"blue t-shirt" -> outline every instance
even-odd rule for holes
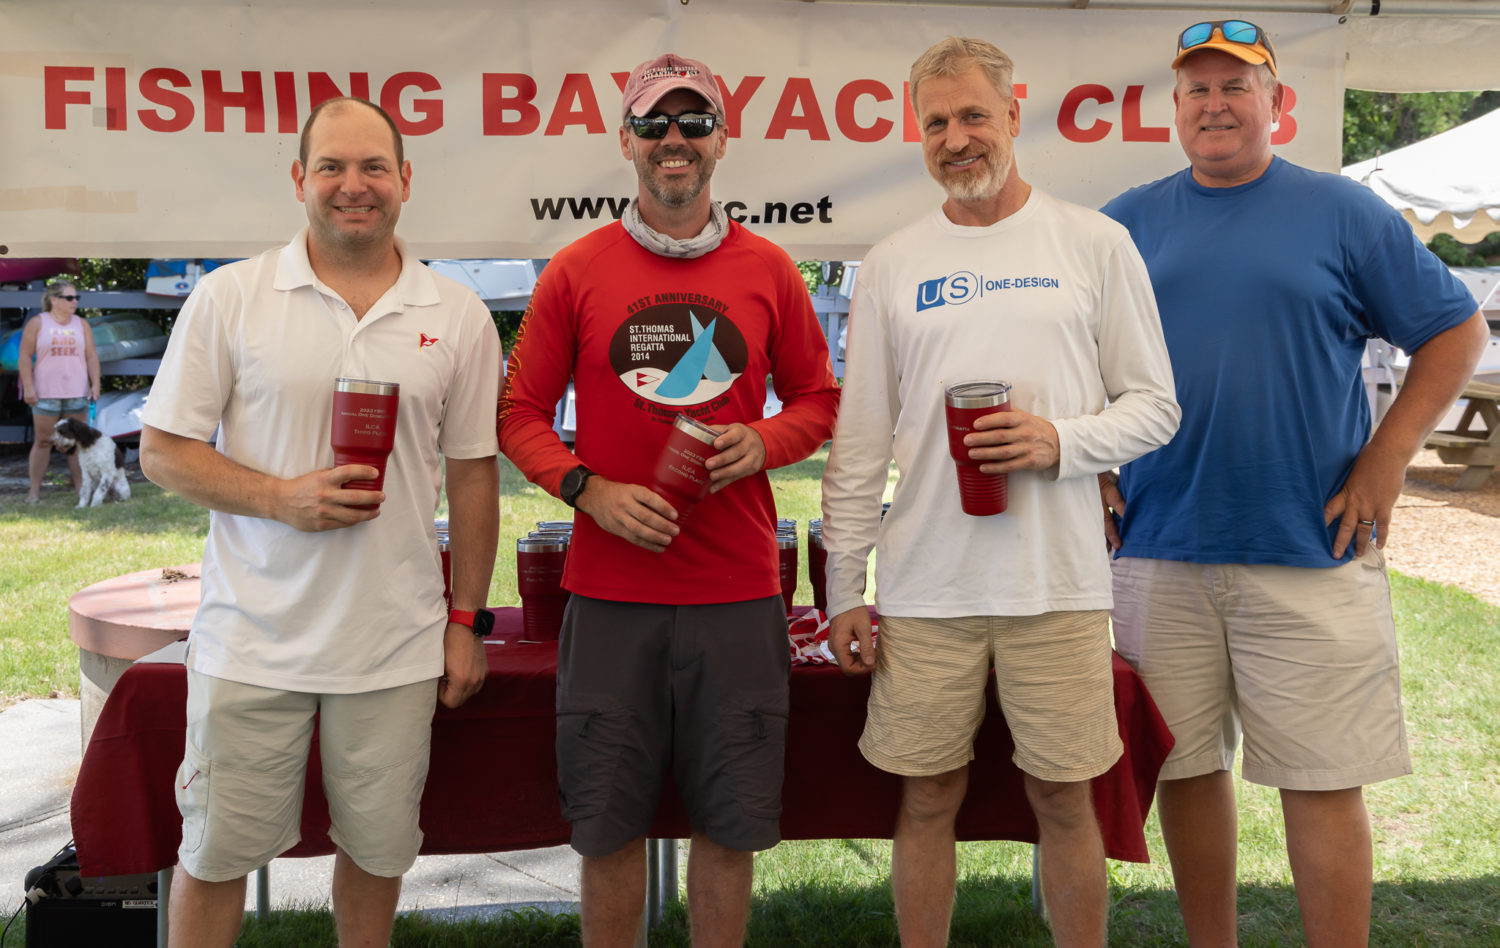
[[[1248,563],[1319,567],[1339,565],[1330,553],[1339,521],[1325,527],[1322,508],[1340,489],[1372,428],[1360,366],[1366,339],[1378,336],[1408,351],[1469,318],[1479,307],[1461,283],[1418,241],[1407,223],[1368,189],[1340,176],[1310,171],[1277,158],[1257,180],[1233,188],[1207,188],[1193,181],[1190,169],[1126,192],[1102,209],[1128,228],[1150,271],[1182,411],[1181,426],[1170,444],[1122,467],[1121,486],[1126,502],[1121,555],[1219,564]]]

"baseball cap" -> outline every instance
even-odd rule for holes
[[[1274,48],[1264,30],[1252,23],[1243,20],[1202,21],[1186,28],[1179,36],[1176,55],[1170,66],[1176,70],[1189,55],[1206,50],[1220,50],[1253,65],[1266,64],[1274,77],[1278,74]]]
[[[722,116],[725,112],[721,92],[711,70],[703,63],[671,53],[667,53],[642,63],[631,72],[623,93],[624,104],[623,118],[631,115],[642,116],[648,114],[660,99],[672,91],[683,89],[696,93],[707,101],[716,113]]]

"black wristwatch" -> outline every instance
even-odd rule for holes
[[[588,479],[596,473],[581,464],[565,474],[560,485],[560,497],[568,506],[576,508],[578,498],[584,490]]]
[[[494,626],[494,613],[487,609],[481,608],[472,612],[454,609],[450,611],[448,619],[450,623],[455,623],[470,627],[476,638],[485,639],[491,636]]]

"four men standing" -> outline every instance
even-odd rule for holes
[[[1095,474],[1122,520],[1112,590],[1118,647],[1144,675],[1178,740],[1161,785],[1162,823],[1193,944],[1234,944],[1234,800],[1229,771],[1243,718],[1246,778],[1281,786],[1297,893],[1311,943],[1362,942],[1370,904],[1369,836],[1359,786],[1408,771],[1387,586],[1379,555],[1405,464],[1462,386],[1485,335],[1473,302],[1390,211],[1358,187],[1274,159],[1268,137],[1282,100],[1271,42],[1255,25],[1230,19],[1191,26],[1178,40],[1177,129],[1191,169],[1113,200],[1103,216],[1043,194],[1021,179],[1012,147],[1021,123],[1007,56],[983,40],[945,39],[913,64],[909,87],[928,171],[948,194],[940,209],[875,246],[858,274],[843,404],[802,279],[785,253],[727,219],[708,187],[728,144],[722,88],[704,64],[668,53],[637,66],[625,86],[620,153],[635,166],[639,191],[623,217],[561,250],[542,275],[522,325],[498,412],[499,445],[525,475],[578,510],[564,584],[573,592],[558,652],[559,794],[583,863],[583,932],[588,945],[632,944],[645,898],[645,837],[670,768],[694,828],[688,882],[694,944],[743,942],[754,852],[777,843],[789,662],[767,469],[804,459],[838,427],[823,484],[831,644],[846,673],[874,675],[862,753],[904,780],[891,873],[904,945],[945,944],[955,880],[954,829],[991,667],[1042,836],[1042,879],[1059,945],[1101,943],[1107,886],[1089,782],[1120,757],[1109,666],[1110,568],[1098,535]],[[310,226],[292,245],[213,273],[183,308],[145,420],[142,465],[151,479],[214,510],[190,649],[189,740],[178,789],[185,830],[172,917],[174,944],[228,944],[237,930],[245,874],[294,843],[312,714],[318,713],[337,859],[333,891],[341,942],[384,944],[403,873],[415,857],[433,703],[462,703],[482,684],[486,665],[472,615],[483,606],[496,544],[496,333],[480,302],[422,268],[393,233],[412,178],[395,124],[372,104],[339,98],[313,110],[291,175]],[[336,376],[382,378],[402,384],[396,443],[382,494],[344,489],[371,469],[329,466],[328,405]],[[978,377],[1010,382],[1012,410],[984,416],[964,442],[985,473],[1009,475],[1010,510],[984,518],[961,511],[941,416],[945,386]],[[1414,351],[1406,386],[1372,439],[1359,378],[1359,347],[1372,334]],[[705,498],[690,508],[663,495],[659,458],[687,419],[699,425]],[[445,611],[431,536],[442,452],[451,512],[454,613]],[[571,451],[552,431],[552,411],[571,378],[578,398],[577,446]],[[876,649],[863,596],[868,554],[877,547],[881,637]],[[1002,261],[1017,286],[981,294],[985,273]],[[893,457],[902,473],[885,523],[879,504]],[[763,418],[768,376],[784,408]]]

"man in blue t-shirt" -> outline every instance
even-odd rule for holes
[[[1488,337],[1474,299],[1420,243],[1400,216],[1352,180],[1299,168],[1272,155],[1270,137],[1284,102],[1272,43],[1254,23],[1230,19],[1192,25],[1178,37],[1175,126],[1191,168],[1118,196],[1102,210],[1128,227],[1152,276],[1183,415],[1173,442],[1123,467],[1118,481],[1101,476],[1104,501],[1121,515],[1114,566],[1116,648],[1143,675],[1178,742],[1160,774],[1160,819],[1191,944],[1235,945],[1235,799],[1230,767],[1243,732],[1243,778],[1280,789],[1290,862],[1309,945],[1367,943],[1373,857],[1361,786],[1411,772],[1401,710],[1394,629],[1382,548],[1407,463],[1461,391]],[[1384,338],[1412,353],[1404,387],[1373,435],[1360,369],[1365,339]]]

